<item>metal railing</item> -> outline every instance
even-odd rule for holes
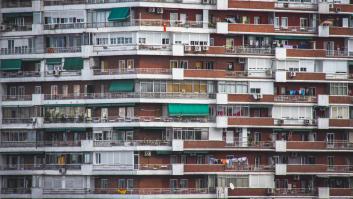
[[[165,74],[169,75],[172,73],[171,69],[159,68],[132,68],[128,69],[124,68],[119,68],[117,67],[113,69],[93,69],[93,74],[96,75],[111,75],[136,74]]]
[[[99,117],[86,118],[88,117],[81,118],[77,117],[78,118],[54,118],[48,117],[44,118],[44,122],[47,123],[114,123],[119,122],[123,123],[140,122],[183,122],[181,123],[190,122],[197,122],[201,123],[214,122],[215,120],[214,118],[202,117],[192,117],[188,118],[176,117],[167,117],[163,116],[159,117],[151,116],[145,116],[125,118],[117,116],[110,116],[105,118]]]
[[[275,27],[275,32],[284,32],[297,33],[295,32],[302,33],[315,33],[317,32],[317,28],[315,27],[309,27],[295,26],[291,26],[285,27],[281,26],[279,27]]]
[[[274,142],[270,141],[246,141],[242,142],[236,141],[237,142],[229,143],[225,142],[225,147],[229,147],[246,148],[258,148],[265,149],[263,148],[270,149],[274,148]]]
[[[225,47],[225,53],[228,54],[248,54],[253,55],[251,54],[260,55],[274,55],[275,53],[275,49],[268,47],[258,47],[240,46],[235,46],[231,47]]]
[[[96,194],[121,194],[121,193],[133,195],[140,195],[169,194],[206,194],[215,193],[215,190],[212,188],[130,188],[126,189],[110,188],[96,188],[92,191]]]
[[[30,194],[31,192],[31,188],[5,188],[3,187],[0,190],[2,195],[3,194]]]
[[[200,5],[198,4],[202,2],[200,1],[199,3],[191,2],[184,2],[181,0],[45,0],[44,2],[44,6],[49,6],[64,5],[83,4],[95,4],[114,3],[118,3],[137,2],[143,2],[162,3],[180,3],[191,4],[195,4]],[[216,1],[210,1],[209,5],[215,5],[216,3]]]
[[[353,57],[353,52],[348,52],[348,50],[326,50],[326,56],[331,57]]]
[[[25,54],[32,54],[43,53],[44,51],[43,49],[39,49],[26,47],[16,47],[14,48],[1,48],[0,50],[0,54],[3,55],[8,55]]]
[[[31,101],[32,99],[32,95],[3,95],[2,97],[2,101]]]
[[[272,190],[273,194],[271,195],[278,196],[316,196],[317,192],[315,189],[303,188],[275,188],[273,189]]]
[[[139,26],[159,26],[174,27],[195,28],[201,28],[205,26],[203,25],[208,25],[208,22],[200,21],[175,21],[156,19],[134,19],[129,21],[115,22],[103,22],[85,23],[81,23],[59,24],[44,24],[43,26],[44,30],[68,29],[75,29],[96,28],[117,27]]]
[[[9,0],[5,1],[6,0],[2,1],[1,6],[3,8],[11,8],[28,7],[32,7],[32,0]]]
[[[321,172],[328,172],[347,173],[353,173],[353,165],[337,165],[319,164],[288,164],[287,166],[287,170],[288,172],[288,167],[290,167],[290,170],[294,172],[295,172],[296,169],[300,170],[301,172],[305,172],[305,168],[308,168],[308,172],[312,172],[316,173]]]
[[[69,147],[77,146],[81,146],[81,140],[77,140],[59,141],[52,141],[49,140],[45,141],[0,141],[0,147],[6,148],[9,147],[64,147],[71,146]]]
[[[325,150],[349,150],[353,149],[353,142],[345,141],[331,141],[333,142],[325,141],[287,141],[288,145],[292,146],[289,148],[296,148],[300,149],[302,146],[302,144],[310,144],[312,147],[312,149],[321,149],[323,148],[318,148],[318,145],[324,147]]]
[[[274,124],[279,126],[283,125],[292,126],[316,126],[317,124],[316,119],[304,118],[283,118],[279,119],[274,119]]]
[[[76,94],[72,93],[65,95],[62,94],[58,95],[45,94],[44,97],[45,100],[57,100],[76,99],[110,99],[117,98],[115,99],[128,98],[171,98],[169,99],[178,98],[187,98],[208,99],[215,99],[215,94],[199,93],[146,93],[138,93],[132,92],[130,93],[90,93],[86,94],[84,93],[80,93]],[[12,100],[12,98],[11,97],[9,101]],[[13,100],[17,100],[15,99],[13,97]]]
[[[70,53],[81,52],[81,46],[75,46],[73,47],[50,47],[46,48],[46,53]]]
[[[1,170],[59,170],[60,168],[64,168],[70,170],[80,170],[81,168],[81,164],[66,164],[62,165],[56,164],[18,164],[16,165],[0,165]]]
[[[129,141],[119,140],[95,140],[94,143],[94,147],[102,147],[121,146],[171,146],[171,141],[165,140],[133,140]]]
[[[2,121],[3,124],[28,124],[33,122],[33,119],[31,118],[3,118]]]
[[[123,44],[121,45],[93,45],[93,52],[106,52],[121,51],[136,50],[140,50],[159,51],[170,51],[172,50],[172,46],[170,45],[156,45],[138,44],[134,44],[126,45],[128,44]]]
[[[40,77],[41,75],[40,71],[18,71],[14,72],[10,71],[6,72],[8,71],[1,71],[0,73],[0,77],[3,78],[9,78],[26,77]]]
[[[277,102],[291,102],[295,103],[302,102],[313,103],[317,102],[317,97],[315,96],[310,96],[294,95],[277,95],[275,96],[274,97],[274,101]]]
[[[192,168],[192,167],[202,170],[203,173],[206,170],[212,170],[215,168],[212,166],[220,167],[224,169],[224,171],[263,171],[261,172],[268,171],[274,171],[274,169],[275,169],[273,165],[250,165],[244,162],[234,162],[234,161],[230,164],[231,163],[223,164],[184,164],[184,165],[186,168],[183,169],[187,172],[188,168]]]
[[[32,31],[32,24],[21,25],[9,24],[2,24],[6,27],[5,28],[3,31],[7,32],[22,31]]]
[[[275,2],[275,8],[284,9],[302,10],[317,10],[318,8],[318,4],[314,3],[296,2],[278,1],[279,2]]]

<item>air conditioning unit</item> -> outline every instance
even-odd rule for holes
[[[161,14],[163,14],[164,11],[163,8],[156,8],[156,13]]]
[[[283,125],[284,121],[283,119],[279,119],[277,122],[278,125]]]
[[[310,124],[310,120],[306,119],[304,121],[304,125],[309,125]]]
[[[239,58],[239,64],[245,64],[246,61],[245,58]]]
[[[297,181],[301,180],[300,179],[300,177],[301,176],[298,175],[294,176],[294,180]]]
[[[156,8],[152,7],[150,7],[149,9],[148,7],[148,12],[151,13],[155,13],[156,12]]]
[[[64,167],[60,168],[59,169],[59,173],[63,175],[66,174],[66,168],[62,168]]]
[[[292,78],[296,76],[296,72],[290,72],[289,76],[291,77],[289,78]]]
[[[145,157],[150,157],[151,155],[151,151],[145,151],[144,154]]]
[[[194,49],[194,51],[199,52],[201,52],[201,48],[202,50],[201,46],[195,46]]]
[[[210,2],[210,0],[202,0],[202,4],[209,4]]]
[[[192,49],[192,47],[188,45],[185,45],[184,48],[185,53],[186,52],[190,52]]]
[[[6,29],[6,25],[0,25],[0,31],[5,31]]]
[[[341,8],[336,8],[335,11],[336,13],[341,12]]]
[[[56,69],[54,70],[53,71],[53,75],[55,76],[59,76],[60,75],[60,71]]]
[[[209,50],[209,46],[202,46],[202,50],[204,51],[208,51]]]

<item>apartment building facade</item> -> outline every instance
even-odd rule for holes
[[[0,198],[295,198],[353,198],[353,0],[326,1],[308,0],[101,0],[1,0],[0,11],[0,123]]]

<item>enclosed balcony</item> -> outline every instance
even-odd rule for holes
[[[202,173],[208,172],[206,173],[213,172],[241,172],[272,172],[274,171],[274,167],[270,165],[251,165],[240,163],[241,164],[235,163],[232,164],[234,165],[216,164],[185,164],[184,167],[184,172],[187,173],[197,173],[204,172]]]
[[[1,3],[1,8],[13,8],[28,7],[32,7],[32,0],[3,0]]]

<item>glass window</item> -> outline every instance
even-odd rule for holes
[[[330,86],[330,95],[348,95],[348,83],[331,83]]]

